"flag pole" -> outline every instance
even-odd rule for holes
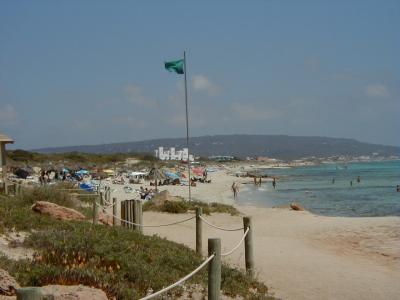
[[[189,125],[188,114],[188,110],[187,81],[187,77],[186,72],[187,74],[186,63],[186,51],[184,51],[184,73],[185,93],[185,97],[186,117],[186,140],[188,152],[187,162],[188,168],[188,175],[189,197],[189,201],[191,201],[191,177],[190,164],[189,153],[190,155],[189,146]]]

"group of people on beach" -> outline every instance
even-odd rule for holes
[[[149,200],[154,196],[155,192],[153,189],[143,188],[143,186],[140,186],[139,194],[141,199],[144,200]]]
[[[66,173],[61,171],[61,172],[45,170],[41,170],[41,172],[39,178],[39,183],[42,185],[44,185],[51,182],[53,178],[56,181],[62,180],[63,181],[67,180],[67,175]],[[54,175],[51,174],[54,173]],[[69,173],[68,175],[70,176]]]

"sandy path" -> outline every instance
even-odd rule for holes
[[[275,295],[284,299],[399,299],[400,293],[400,218],[395,217],[377,218],[336,218],[316,216],[306,212],[297,212],[281,209],[274,209],[247,207],[240,207],[241,211],[253,217],[255,256],[258,278],[266,283]],[[195,220],[172,227],[147,228],[143,231],[147,234],[155,234],[186,245],[195,248]],[[241,232],[225,232],[216,230],[203,223],[203,254],[207,251],[207,237],[218,237],[222,239],[222,252],[229,250],[241,239]],[[190,214],[172,215],[150,212],[144,214],[144,224],[160,224],[186,218]],[[242,226],[242,218],[222,214],[217,214],[206,218],[218,226],[231,227]],[[233,255],[223,260],[244,269],[244,250],[241,246]]]

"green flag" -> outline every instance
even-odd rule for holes
[[[178,74],[184,74],[184,60],[182,59],[179,60],[166,62],[165,63],[165,69],[171,72],[174,72]]]

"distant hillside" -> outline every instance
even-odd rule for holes
[[[400,156],[400,147],[379,145],[360,142],[353,139],[318,137],[306,137],[279,135],[218,135],[214,136],[209,136],[195,137],[191,138],[191,152],[197,155],[205,156],[218,155],[231,155],[239,157],[254,156],[265,156],[287,160],[313,156],[318,157],[325,157],[337,155],[348,155],[353,156],[378,154],[386,157],[394,155]],[[143,141],[120,143],[63,147],[36,149],[35,151],[46,153],[70,152],[75,151],[79,152],[100,153],[123,153],[130,152],[153,153],[153,150],[160,146],[181,148],[186,146],[186,138],[167,138],[165,139],[159,139]]]

